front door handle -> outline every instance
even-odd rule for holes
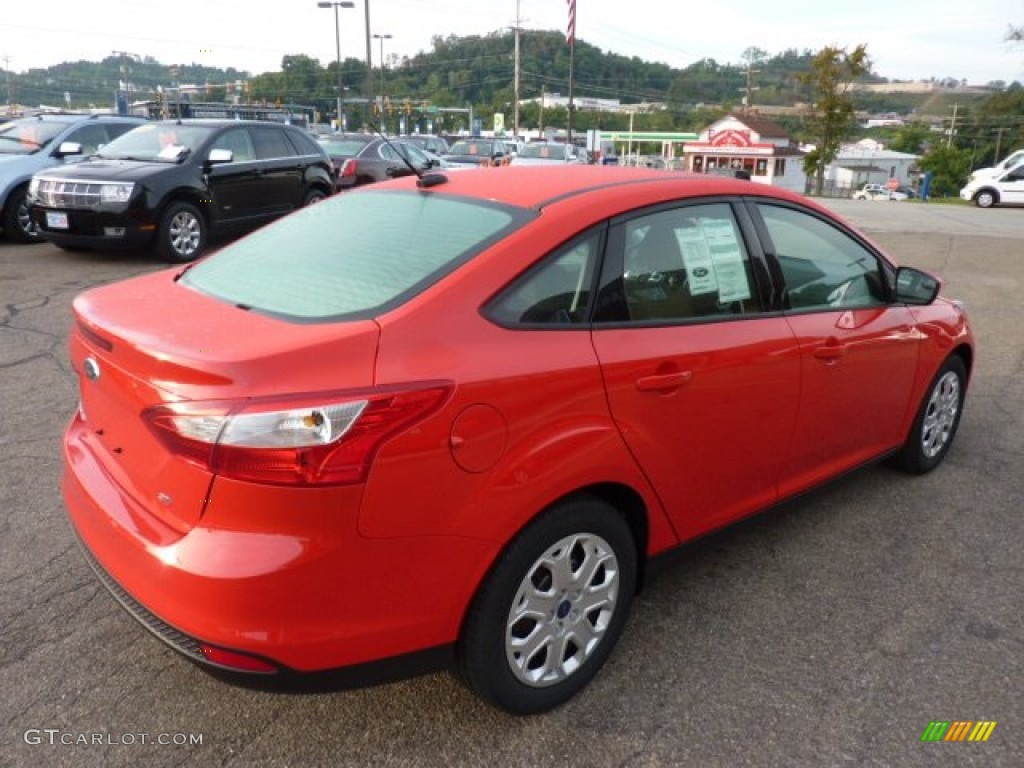
[[[815,358],[823,361],[829,364],[834,364],[845,356],[847,350],[846,345],[835,343],[833,344],[827,344],[814,350],[813,354]]]
[[[678,371],[674,372],[643,377],[636,380],[636,386],[639,392],[655,392],[667,394],[689,383],[692,378],[692,372],[688,371]]]

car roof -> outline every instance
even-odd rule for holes
[[[216,128],[220,127],[239,126],[277,126],[299,130],[297,126],[266,120],[239,120],[223,118],[184,118],[182,119],[167,119],[152,122],[156,125],[178,125],[208,127]]]
[[[734,195],[764,196],[800,203],[821,211],[825,209],[797,194],[780,188],[732,178],[643,168],[615,166],[562,165],[512,166],[500,169],[450,173],[437,172],[448,178],[446,183],[430,187],[432,193],[480,198],[524,208],[538,209],[563,199],[584,195],[618,186],[624,188],[637,184],[660,184],[675,187],[670,196],[682,198],[690,196]],[[416,186],[416,178],[406,178],[374,186],[379,188]]]

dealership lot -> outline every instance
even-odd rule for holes
[[[194,668],[138,627],[95,580],[73,540],[58,497],[59,439],[77,397],[64,346],[73,295],[88,287],[160,267],[145,257],[70,254],[51,247],[0,244],[0,385],[6,407],[0,426],[0,524],[3,528],[0,677],[4,692],[4,755],[13,765],[481,765],[853,765],[1020,764],[1024,759],[1019,688],[1024,657],[1021,610],[1024,485],[1024,306],[1024,211],[838,200],[827,204],[865,229],[901,262],[936,271],[946,279],[946,293],[966,300],[978,335],[979,356],[958,440],[942,469],[914,479],[877,466],[689,550],[648,584],[616,653],[591,688],[556,712],[531,719],[512,719],[485,707],[445,674],[375,688],[304,696],[277,695],[229,687]],[[999,723],[985,744],[920,743],[922,732],[934,720],[987,720]]]

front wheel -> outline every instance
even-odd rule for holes
[[[975,197],[975,204],[981,208],[990,208],[998,201],[995,193],[989,190],[981,190]]]
[[[514,714],[536,714],[565,702],[589,683],[611,653],[625,625],[636,586],[637,554],[632,532],[622,516],[608,503],[588,495],[560,502],[534,521],[514,538],[482,584],[468,612],[458,646],[460,669],[468,685],[482,698]]]
[[[10,192],[4,213],[4,230],[10,240],[19,243],[39,243],[43,240],[30,216],[27,199],[27,186],[24,185]]]
[[[947,359],[939,370],[926,393],[906,442],[894,459],[897,467],[913,474],[924,474],[931,471],[941,463],[950,449],[958,427],[966,391],[967,377],[964,362],[959,356],[953,355]]]
[[[170,262],[181,263],[193,261],[201,255],[206,243],[206,225],[203,216],[195,206],[185,202],[175,202],[170,205],[164,213],[157,235],[157,252],[164,259]]]

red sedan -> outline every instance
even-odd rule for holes
[[[768,186],[727,178],[594,166],[508,169],[505,174],[457,173],[376,184],[296,213],[194,264],[87,291],[76,299],[70,356],[80,377],[81,404],[66,433],[63,490],[71,520],[98,575],[128,610],[173,647],[206,666],[291,682],[331,670],[377,676],[404,663],[454,664],[474,691],[498,706],[517,713],[541,712],[570,698],[592,678],[612,651],[651,558],[883,456],[915,474],[933,470],[951,449],[976,352],[963,306],[939,296],[935,277],[894,263],[862,235],[810,200]]]

